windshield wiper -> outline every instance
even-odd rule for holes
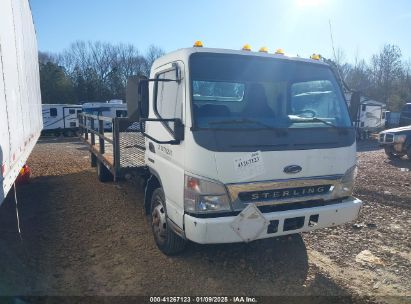
[[[332,123],[322,119],[315,117],[314,118],[313,116],[312,121],[324,123],[325,124],[338,129],[338,127]]]
[[[315,117],[308,117],[296,116],[296,117],[304,119],[302,120],[297,122],[320,122],[322,123],[338,129],[338,126],[334,125],[334,124],[323,119],[322,119]],[[296,122],[295,120],[294,122]]]
[[[272,127],[259,121],[258,121],[245,118],[241,119],[236,119],[230,120],[216,121],[208,122],[209,125],[213,125],[222,124],[220,125],[229,124],[248,124],[253,123],[263,127],[267,129],[274,129],[274,127]]]

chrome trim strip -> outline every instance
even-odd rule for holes
[[[302,178],[286,179],[266,181],[245,183],[229,184],[226,185],[231,200],[232,206],[234,210],[241,210],[249,203],[254,203],[258,206],[273,205],[278,205],[298,202],[310,200],[331,200],[337,198],[334,190],[339,186],[339,182],[343,175],[333,175],[331,176],[307,177]],[[300,197],[296,197],[260,201],[256,200],[244,202],[239,199],[239,193],[243,192],[266,191],[280,189],[316,186],[320,186],[322,185],[331,185],[330,191],[328,193],[319,195],[309,195]]]
[[[273,182],[288,182],[294,180],[312,180],[317,179],[336,180],[340,179],[343,177],[343,173],[338,175],[318,176],[308,177],[292,178],[282,179],[268,180],[258,181],[243,183],[229,183],[225,185],[229,186],[231,185],[248,184],[266,183]]]

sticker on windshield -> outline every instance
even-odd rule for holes
[[[261,151],[256,151],[258,152],[253,152],[243,156],[234,159],[234,169],[238,177],[245,179],[251,178],[263,174],[265,170],[263,161]]]

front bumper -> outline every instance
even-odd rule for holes
[[[358,216],[360,209],[362,205],[362,201],[353,197],[349,197],[340,203],[331,205],[301,209],[285,211],[266,213],[262,214],[268,224],[273,223],[278,225],[275,233],[269,226],[256,235],[253,240],[303,232],[343,224],[355,220]],[[234,220],[240,215],[234,216],[211,218],[197,218],[186,214],[184,217],[184,228],[186,238],[194,242],[202,244],[243,242],[244,241],[236,231],[232,228]],[[289,223],[294,221],[297,217],[300,224],[296,225],[297,229],[290,229]],[[318,215],[318,219],[314,226],[309,222],[310,217]]]
[[[385,143],[380,143],[380,146],[389,151],[393,153],[405,153],[406,151],[405,147],[403,143],[393,143],[389,144]]]

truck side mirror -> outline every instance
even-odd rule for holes
[[[349,111],[351,119],[355,124],[355,126],[357,125],[358,121],[358,113],[360,109],[361,101],[361,96],[360,92],[353,92],[351,96],[350,106],[349,107]]]
[[[181,120],[182,119],[175,119],[174,124],[174,139],[179,142],[180,141],[184,140],[184,125]]]
[[[136,76],[134,75],[127,78],[126,99],[128,114],[129,119],[133,121],[138,121],[142,118],[148,118],[148,79],[144,76]]]
[[[149,84],[148,79],[144,77],[144,79],[140,79],[138,86],[138,101],[140,118],[148,118],[149,114]]]

